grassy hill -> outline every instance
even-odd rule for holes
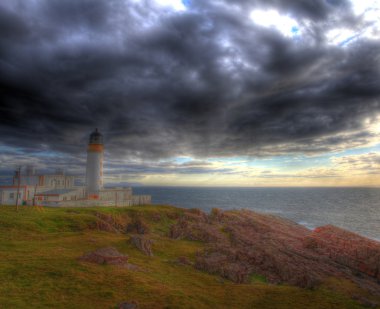
[[[183,212],[182,209],[166,206],[141,206],[122,208],[101,207],[80,209],[76,208],[45,208],[21,207],[18,213],[14,207],[0,205],[0,308],[116,308],[120,302],[133,300],[138,302],[140,308],[296,308],[363,308],[360,304],[351,298],[354,294],[372,298],[347,280],[331,278],[314,289],[304,289],[293,286],[268,284],[261,276],[252,276],[250,284],[236,284],[218,276],[205,273],[195,269],[190,265],[181,265],[177,260],[181,255],[193,260],[197,251],[204,247],[203,242],[171,239],[167,236],[170,227]],[[150,237],[153,241],[153,257],[146,256],[131,244],[129,234],[124,232],[119,233],[103,230],[99,224],[99,214],[111,216],[116,224],[123,226],[137,217],[144,221],[150,228]],[[129,257],[129,263],[139,266],[139,270],[131,270],[117,266],[86,263],[78,260],[84,253],[100,248],[113,246]]]

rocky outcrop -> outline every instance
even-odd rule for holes
[[[124,217],[115,215],[111,215],[102,213],[97,213],[94,215],[98,218],[97,219],[90,227],[92,229],[96,229],[100,231],[104,231],[114,233],[122,233],[126,230],[128,222],[129,222],[129,218],[125,216]]]
[[[215,225],[209,224],[209,217],[204,213],[199,210],[195,211],[193,210],[189,210],[178,220],[177,224],[171,226],[169,233],[169,237],[176,239],[200,240],[206,242],[216,242],[220,241],[224,239],[223,235],[219,232],[219,227]]]
[[[379,304],[378,303],[374,301],[359,295],[354,295],[353,294],[352,299],[356,301],[364,307],[369,308],[378,308]]]
[[[141,235],[132,235],[131,238],[131,242],[141,251],[146,255],[149,256],[153,256],[152,247],[152,245],[153,241],[145,236]]]
[[[127,302],[123,302],[118,305],[118,309],[138,309],[138,303],[135,301],[129,301]]]
[[[244,283],[248,281],[249,277],[249,270],[246,264],[238,261],[234,261],[234,257],[231,256],[229,251],[223,250],[220,248],[214,248],[214,250],[208,250],[198,255],[196,259],[195,268],[211,273],[218,274],[225,278],[238,283]]]
[[[358,274],[359,272],[375,278],[380,282],[380,248],[379,243],[356,234],[331,225],[316,228],[310,236],[306,237],[304,241],[305,247],[327,257],[340,264],[348,267]]]
[[[89,252],[85,254],[81,257],[78,259],[81,261],[99,264],[120,265],[122,265],[127,264],[128,258],[129,257],[121,253],[116,249],[112,247],[107,247],[105,248],[101,248],[96,250],[92,252]]]
[[[127,230],[126,228],[127,233],[148,234],[150,231],[148,224],[144,222],[144,220],[140,217],[135,217],[131,220],[133,221],[127,225]]]
[[[256,213],[248,210],[228,211],[212,210],[209,216],[203,212],[187,211],[170,229],[169,236],[173,238],[181,238],[202,241],[207,244],[206,249],[197,254],[194,267],[200,270],[219,275],[235,282],[240,283],[249,281],[250,275],[262,275],[271,283],[285,283],[305,287],[313,287],[326,278],[332,276],[352,279],[360,274],[359,284],[370,284],[373,288],[377,286],[380,294],[380,287],[372,279],[362,276],[371,276],[378,279],[378,272],[380,244],[344,230],[331,227],[318,229],[314,232],[291,221],[270,215]]]

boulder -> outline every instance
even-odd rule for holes
[[[135,301],[129,301],[127,302],[123,302],[118,305],[118,309],[138,309],[138,303]]]
[[[149,256],[153,256],[152,247],[152,243],[154,242],[150,239],[144,236],[140,235],[132,235],[131,238],[131,242],[141,251],[146,255]]]
[[[122,265],[126,264],[128,260],[128,256],[125,255],[121,253],[116,249],[112,247],[108,247],[104,248],[101,248],[96,250],[92,252],[89,252],[80,257],[79,260],[98,264]]]

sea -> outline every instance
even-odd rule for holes
[[[219,208],[223,210],[238,209],[246,209],[275,215],[292,220],[310,229],[320,226],[331,224],[357,233],[375,240],[380,241],[380,188],[277,188],[247,188],[203,187],[148,187],[143,186],[133,188],[134,194],[151,194],[153,204],[170,205],[185,208],[198,208],[208,212],[213,208]]]

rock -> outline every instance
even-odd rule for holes
[[[181,216],[176,212],[168,212],[166,215],[168,219],[175,220],[176,220]]]
[[[91,226],[92,229],[95,229],[99,231],[104,231],[112,233],[120,233],[120,231],[116,229],[113,225],[107,222],[101,220],[97,220],[94,225]]]
[[[380,244],[377,242],[337,227],[330,225],[316,228],[310,236],[305,239],[304,243],[306,247],[320,254],[327,256],[334,261],[350,268],[358,276],[365,274],[378,280],[380,280]]]
[[[217,274],[236,283],[243,283],[248,281],[249,271],[247,267],[242,263],[237,262],[233,262],[228,253],[217,251],[206,251],[205,254],[200,254],[196,257],[195,268],[205,271],[210,273]]]
[[[237,262],[235,263],[229,263],[223,267],[222,274],[223,277],[237,283],[246,283],[248,280],[249,276],[249,272],[248,268],[244,266],[244,264]]]
[[[93,224],[89,228],[115,233],[119,233],[123,232],[126,228],[127,226],[128,218],[126,217],[111,215],[106,214],[102,213],[96,213],[97,221]]]
[[[153,256],[152,248],[151,248],[153,241],[150,239],[141,235],[132,235],[131,238],[131,242],[141,251],[148,256]]]
[[[195,215],[191,214],[190,216],[186,216],[178,220],[178,224],[172,225],[169,231],[169,237],[176,239],[184,238],[190,240],[195,240],[207,242],[217,242],[223,240],[224,236],[220,232],[217,226],[207,223],[202,216],[202,221],[193,220]]]
[[[146,234],[148,234],[150,231],[149,226],[144,222],[142,218],[138,217],[134,217],[132,220],[132,222],[127,225],[127,229],[125,230],[129,233]]]
[[[380,274],[379,268],[380,258],[380,243],[334,227],[320,229],[313,232],[304,227],[289,220],[265,214],[259,214],[248,210],[230,211],[222,211],[218,209],[212,211],[209,217],[201,211],[186,211],[171,228],[169,233],[169,237],[201,241],[206,244],[206,249],[198,253],[195,260],[194,267],[200,270],[219,275],[237,283],[247,282],[251,273],[265,277],[267,282],[276,284],[285,283],[311,289],[330,276],[352,280],[366,290],[375,293],[380,290],[376,280]],[[363,276],[353,276],[353,272],[360,272]]]
[[[140,271],[142,270],[139,266],[129,263],[125,263],[127,264],[121,265],[125,268],[132,271]]]
[[[191,265],[193,264],[188,258],[184,256],[181,256],[177,258],[177,263],[183,265]]]
[[[359,295],[354,295],[353,294],[352,299],[356,301],[363,306],[369,308],[378,308],[378,303],[368,299]]]
[[[124,302],[119,304],[118,307],[120,309],[138,309],[138,303],[135,301],[127,301],[129,302]]]
[[[128,260],[128,256],[125,255],[121,253],[116,249],[112,247],[108,247],[104,248],[101,248],[96,250],[92,252],[87,253],[80,257],[79,260],[98,264],[122,265],[126,264]]]
[[[151,217],[152,221],[156,222],[160,222],[162,218],[160,214],[158,213],[153,213]]]

